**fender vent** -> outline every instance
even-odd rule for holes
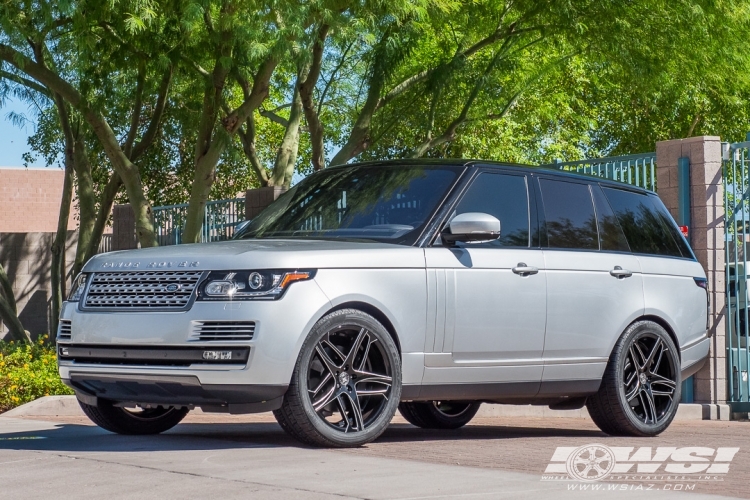
[[[248,341],[253,339],[255,328],[255,322],[249,321],[198,321],[193,323],[193,328],[189,340],[194,341]]]
[[[63,319],[59,321],[57,336],[57,340],[71,340],[72,330],[72,321]]]

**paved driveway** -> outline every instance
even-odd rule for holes
[[[710,498],[708,494],[750,498],[747,478],[750,473],[750,424],[741,422],[676,422],[661,437],[650,439],[610,438],[599,432],[588,419],[535,419],[481,418],[459,431],[424,431],[408,425],[399,416],[380,440],[365,447],[351,450],[325,450],[302,447],[285,435],[269,415],[225,416],[192,413],[182,424],[161,436],[131,437],[109,434],[79,417],[45,417],[47,421],[0,417],[0,497],[24,499],[205,498],[366,498],[378,499],[487,498],[678,498],[687,499]],[[697,481],[693,492],[649,491],[648,481],[611,484],[596,483],[581,491],[581,483],[542,481],[542,475],[557,446],[576,447],[596,442],[612,447],[741,447],[722,481]],[[653,489],[663,488],[666,482],[650,483]]]

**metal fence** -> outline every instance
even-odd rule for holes
[[[245,219],[245,198],[238,198],[207,202],[204,211],[201,233],[201,242],[207,242],[228,240],[233,236],[235,227]],[[157,241],[160,246],[169,245],[174,245],[182,243],[182,233],[186,224],[188,204],[179,204],[152,208]]]
[[[732,144],[724,144],[723,165],[724,200],[726,218],[725,223],[726,300],[726,345],[727,353],[728,401],[732,406],[734,411],[750,411],[750,381],[748,377],[748,368],[750,364],[750,336],[748,316],[748,259],[747,254],[750,237],[750,141]]]
[[[583,174],[591,175],[635,185],[656,192],[656,153],[648,153],[629,155],[608,157],[567,162],[561,162],[557,161],[551,164],[542,166]]]

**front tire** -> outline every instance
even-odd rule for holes
[[[100,427],[114,433],[128,435],[149,435],[162,433],[177,425],[188,413],[188,408],[164,407],[160,406],[155,408],[142,409],[139,411],[115,406],[112,402],[99,399],[98,406],[92,406],[78,400],[79,405],[90,420]]]
[[[399,405],[399,411],[406,420],[413,425],[421,428],[430,429],[457,429],[467,424],[476,414],[481,406],[481,402],[443,401],[434,401],[430,402],[404,402]]]
[[[676,413],[681,395],[681,378],[680,363],[677,348],[664,328],[652,321],[638,321],[630,326],[619,339],[610,357],[599,391],[587,399],[586,406],[593,421],[604,433],[617,436],[637,436],[646,437],[658,435],[670,425]]]
[[[281,407],[273,413],[283,429],[298,440],[314,446],[333,447],[355,447],[371,442],[384,432],[396,411],[401,393],[401,363],[398,350],[389,332],[373,317],[359,310],[345,309],[328,314],[315,325],[304,342],[294,369],[290,385]]]

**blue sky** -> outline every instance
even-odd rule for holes
[[[11,99],[7,99],[0,108],[0,168],[7,167],[22,167],[23,163],[22,154],[29,151],[27,143],[28,136],[34,133],[34,123],[28,123],[25,127],[19,127],[13,124],[8,118],[9,113],[23,114],[32,119],[33,115],[26,104],[17,100]],[[37,160],[38,165],[30,165],[30,167],[43,167],[45,166],[42,160]]]

